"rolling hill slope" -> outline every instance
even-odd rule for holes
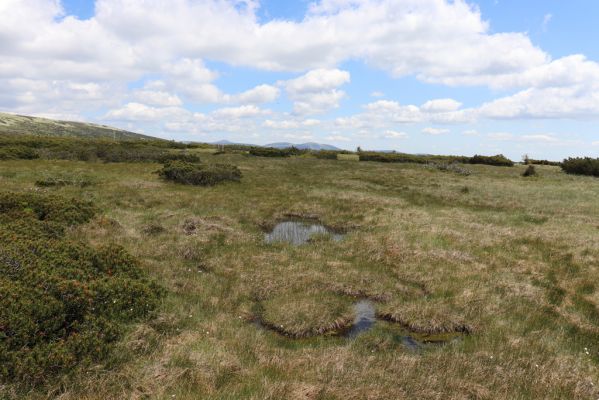
[[[44,118],[18,115],[4,113],[0,113],[0,134],[26,134],[42,136],[84,137],[125,139],[134,140],[142,140],[157,139],[157,138],[111,127],[97,124],[79,122],[54,120]]]

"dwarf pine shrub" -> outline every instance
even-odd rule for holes
[[[483,164],[495,166],[506,166],[510,167],[514,165],[513,161],[512,161],[501,154],[493,156],[488,156],[476,155],[470,158],[469,163],[472,164]]]
[[[570,158],[566,159],[562,162],[561,167],[563,171],[569,174],[573,174],[593,176],[599,177],[599,158],[594,158],[587,157],[583,158]]]
[[[529,164],[525,171],[523,172],[522,176],[527,177],[533,176],[537,175],[536,169],[535,169],[534,165],[530,164]]]
[[[158,171],[159,176],[166,180],[169,180],[178,183],[191,185],[210,186],[226,181],[232,181],[239,182],[242,176],[241,172],[236,166],[229,164],[207,164],[193,163],[182,161],[172,161],[164,164],[163,168]]]
[[[111,245],[97,249],[65,237],[65,230],[68,226],[88,222],[96,212],[95,208],[89,203],[63,197],[33,194],[1,193],[0,198],[0,381],[19,381],[31,384],[43,382],[57,373],[65,372],[78,365],[101,360],[108,355],[113,345],[121,336],[127,323],[148,317],[157,306],[161,292],[158,286],[148,279],[136,260],[119,246]]]

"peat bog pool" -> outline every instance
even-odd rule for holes
[[[341,337],[350,340],[354,339],[374,328],[377,323],[388,325],[392,327],[394,339],[399,342],[406,348],[413,351],[423,350],[425,347],[443,345],[454,342],[463,338],[464,334],[460,332],[433,335],[414,333],[393,322],[377,316],[374,300],[364,299],[359,299],[353,304],[354,318],[353,323],[341,331],[317,336]],[[264,233],[264,239],[267,244],[282,243],[288,243],[294,246],[308,244],[314,235],[328,235],[335,241],[340,241],[344,238],[345,234],[337,232],[315,220],[289,219],[277,223],[270,232]],[[265,323],[260,317],[256,316],[251,322],[259,329],[271,331],[279,335],[287,336],[280,331]],[[287,337],[291,340],[297,340],[308,339],[309,337],[300,339]]]
[[[342,331],[331,333],[315,335],[301,338],[289,337],[271,325],[264,323],[260,317],[254,317],[251,321],[254,326],[259,329],[272,332],[278,335],[294,341],[308,340],[318,336],[334,338],[343,338],[348,340],[352,340],[374,328],[376,323],[383,324],[392,329],[394,341],[401,343],[407,349],[413,351],[421,351],[428,347],[435,346],[441,346],[461,340],[466,334],[460,332],[456,332],[436,334],[422,334],[411,332],[395,323],[377,317],[375,304],[372,300],[362,299],[353,304],[354,318],[352,325]]]
[[[341,241],[345,235],[340,233],[335,232],[329,228],[315,221],[286,220],[275,225],[271,232],[265,234],[265,242],[269,244],[283,242],[296,246],[307,244],[314,235],[330,235],[334,241]]]

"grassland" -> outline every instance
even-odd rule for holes
[[[156,320],[131,325],[126,337],[103,364],[81,369],[39,388],[0,383],[0,398],[123,399],[591,399],[599,398],[599,201],[599,179],[566,175],[554,166],[537,166],[538,177],[522,178],[525,166],[501,167],[468,164],[469,176],[408,163],[344,162],[303,157],[263,158],[240,154],[201,154],[202,161],[237,164],[244,175],[241,181],[210,187],[196,187],[164,182],[156,174],[160,164],[27,160],[0,161],[0,187],[7,191],[59,193],[92,201],[101,212],[93,221],[72,229],[68,234],[99,246],[115,242],[124,246],[167,291]],[[321,237],[305,246],[263,243],[264,230],[288,214],[317,216],[324,224],[348,232],[342,242]],[[380,319],[373,329],[353,339],[313,333],[326,332],[351,320],[351,305],[357,298],[373,298]],[[427,346],[415,352],[401,341],[408,330],[421,336],[463,331],[466,326],[469,332],[442,346]],[[83,176],[94,184],[39,187],[35,182],[55,175],[62,180]],[[282,325],[296,340],[254,323],[258,316],[273,325]]]

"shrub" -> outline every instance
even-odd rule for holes
[[[534,165],[530,164],[529,164],[525,171],[523,172],[522,176],[527,177],[533,176],[537,175]]]
[[[252,147],[249,151],[249,155],[264,157],[289,157],[293,155],[298,155],[306,152],[293,147],[281,149],[276,148],[260,147]]]
[[[337,151],[325,150],[322,150],[318,151],[314,151],[313,154],[316,158],[321,159],[329,159],[336,160],[339,152]]]
[[[21,159],[35,159],[39,158],[39,154],[34,149],[27,147],[18,145],[16,146],[9,146],[0,148],[0,160]]]
[[[583,158],[569,158],[564,160],[561,165],[562,170],[567,173],[572,174],[586,175],[599,177],[599,158],[594,159],[589,157]]]
[[[371,152],[359,152],[359,161],[369,161],[393,163],[410,163],[427,164],[433,162],[440,162],[451,163],[455,162],[459,163],[468,162],[469,158],[460,156],[449,156],[427,155],[417,155],[401,153]]]
[[[67,226],[88,221],[96,211],[89,203],[53,196],[26,194],[2,193],[0,197],[0,380],[17,381],[33,384],[43,382],[57,373],[65,372],[78,365],[98,361],[105,357],[123,333],[126,323],[148,317],[158,304],[161,292],[157,285],[148,280],[136,260],[120,247],[112,245],[97,249],[67,238],[64,233]]]
[[[557,166],[561,166],[562,163],[560,162],[544,160],[538,160],[528,158],[528,164],[541,165]]]
[[[472,164],[483,164],[495,166],[508,166],[510,167],[514,165],[513,161],[512,161],[501,154],[493,156],[488,156],[476,155],[470,158],[469,163]]]
[[[191,163],[183,161],[173,161],[165,163],[162,169],[158,173],[163,179],[170,180],[179,183],[191,185],[211,186],[224,181],[240,181],[242,176],[241,172],[236,166],[228,164],[207,164]]]

